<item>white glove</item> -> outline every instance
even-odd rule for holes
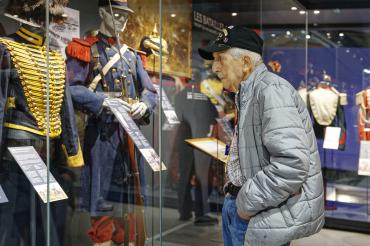
[[[130,113],[131,111],[131,105],[130,105],[126,102],[121,99],[117,98],[105,98],[102,105],[103,105],[104,108],[109,110],[109,106],[108,105],[107,100],[117,102],[119,102],[123,107],[126,111],[126,112]]]
[[[136,120],[142,118],[145,114],[148,108],[146,104],[142,102],[136,102],[138,103],[134,103],[131,107],[131,114],[132,118]]]

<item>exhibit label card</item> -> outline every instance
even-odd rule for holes
[[[127,133],[131,138],[154,172],[166,170],[166,166],[162,163],[162,169],[160,163],[160,159],[158,155],[155,151],[151,146],[134,121],[131,116],[125,109],[120,102],[114,99],[109,99],[111,100],[107,100],[107,103],[113,113],[116,117]]]
[[[340,136],[341,132],[341,128],[337,127],[327,127],[326,126],[325,135],[323,146],[324,149],[333,149],[337,150],[339,147]]]
[[[358,175],[370,176],[370,141],[361,141],[360,146],[360,155],[359,162]]]
[[[7,203],[8,201],[8,200],[5,193],[4,192],[1,186],[0,187],[0,204],[3,203]]]
[[[47,181],[48,183],[47,176],[48,171],[45,164],[36,151],[33,146],[26,146],[24,147],[9,147],[8,149],[30,182],[44,203],[47,203],[47,188],[48,190]],[[66,194],[50,172],[49,173],[49,182],[50,202],[62,200],[68,198]]]
[[[226,144],[221,141],[217,139],[212,137],[207,137],[209,138],[202,138],[186,139],[185,142],[189,144],[195,148],[200,150],[206,154],[211,156],[218,160],[219,160],[225,164],[227,163],[227,156],[225,153],[226,148]]]
[[[170,102],[168,98],[166,93],[162,87],[162,105],[163,112],[167,119],[169,124],[179,124],[180,122],[173,107]],[[158,95],[160,95],[160,86],[156,84],[153,85]]]

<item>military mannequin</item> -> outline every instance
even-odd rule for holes
[[[325,135],[325,129],[329,126],[333,126],[340,127],[341,129],[339,144],[338,150],[345,150],[346,136],[346,123],[344,111],[344,106],[348,104],[347,99],[347,94],[338,92],[335,88],[331,83],[331,78],[324,70],[323,80],[316,85],[316,87],[309,91],[307,95],[307,102],[309,111],[312,115],[313,121],[313,128],[317,139],[324,139]]]
[[[134,12],[127,7],[127,2],[123,0],[115,1],[105,1],[99,0],[99,14],[101,21],[99,32],[96,36],[91,36],[84,39],[75,39],[67,46],[67,69],[72,89],[72,97],[75,108],[82,111],[89,116],[85,127],[84,154],[86,164],[82,172],[81,182],[82,188],[82,209],[88,211],[92,217],[92,228],[89,234],[91,239],[96,243],[103,243],[111,240],[118,244],[122,243],[121,239],[117,239],[114,231],[100,236],[99,230],[105,230],[99,225],[114,226],[116,231],[121,227],[116,220],[101,222],[109,217],[113,217],[113,207],[106,199],[113,185],[125,191],[132,183],[130,177],[131,173],[130,160],[127,145],[127,137],[125,131],[106,106],[107,98],[117,100],[129,112],[138,125],[148,124],[150,115],[156,104],[156,94],[152,83],[142,64],[141,59],[134,50],[127,48],[123,45],[119,47],[117,38],[119,33],[123,32],[126,26],[128,14]],[[104,69],[121,48],[122,57],[112,64],[105,73]],[[130,203],[130,197],[125,196],[129,200],[121,201]],[[98,75],[104,79],[96,79]],[[139,161],[141,169],[143,164]],[[140,175],[144,174],[140,170]]]
[[[9,147],[33,146],[45,163],[50,160],[50,171],[66,192],[65,186],[70,184],[63,176],[67,175],[66,162],[73,166],[83,166],[83,160],[75,127],[74,112],[69,90],[65,79],[65,66],[63,57],[55,51],[49,51],[50,58],[53,62],[48,69],[46,61],[45,32],[45,6],[44,1],[9,1],[6,11],[6,15],[20,22],[21,26],[15,33],[0,39],[0,64],[1,68],[0,81],[0,183],[8,198],[9,202],[0,205],[0,245],[29,245],[33,242],[37,245],[46,245],[46,206],[36,194],[32,186],[8,150]],[[63,241],[67,200],[50,203],[50,239],[51,245],[62,245]],[[50,8],[51,20],[62,20],[63,8],[69,1],[50,1]],[[46,91],[47,81],[45,77],[46,72],[50,74],[50,130],[48,135],[46,101]],[[47,134],[50,138],[50,151],[47,153]],[[67,156],[61,158],[62,148]],[[30,218],[34,218],[32,223]],[[30,228],[34,228],[33,233]]]

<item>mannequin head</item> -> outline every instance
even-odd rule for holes
[[[101,19],[100,32],[110,37],[115,37],[119,33],[123,32],[125,30],[128,18],[129,13],[134,13],[131,9],[127,7],[127,0],[99,0],[99,15]],[[112,6],[113,16],[112,15],[110,6],[111,8]]]
[[[18,21],[32,26],[41,26],[45,23],[45,19],[46,13],[45,4],[46,0],[10,0],[5,10],[5,15]],[[59,22],[63,21],[65,17],[64,8],[68,5],[69,0],[51,0],[49,7],[50,17],[50,21],[55,22]]]
[[[128,18],[128,12],[124,10],[117,9],[113,9],[113,15],[114,15],[113,19],[109,7],[102,7],[100,8],[99,9],[99,15],[101,19],[100,32],[110,37],[114,37],[117,35],[116,32],[119,33],[124,31],[125,30]]]

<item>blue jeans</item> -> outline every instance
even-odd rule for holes
[[[240,246],[244,245],[244,240],[248,225],[248,221],[241,219],[237,213],[236,202],[236,197],[229,195],[228,194],[225,198],[223,207],[222,212],[222,224],[223,236],[224,246]],[[288,246],[291,244],[289,243],[282,246]]]

